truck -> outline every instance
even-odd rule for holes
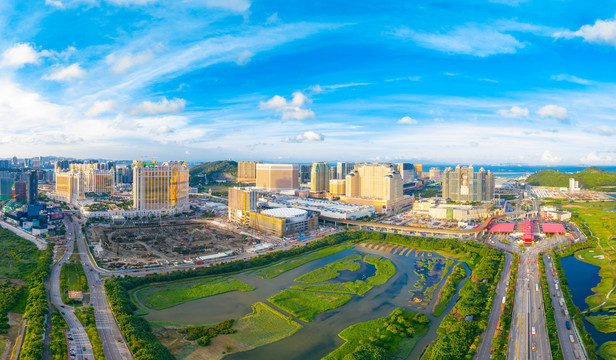
[[[534,326],[532,327],[531,328],[531,333],[532,335],[536,335],[536,330]]]

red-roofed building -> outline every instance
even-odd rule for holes
[[[541,225],[542,231],[543,233],[547,233],[551,234],[556,233],[565,233],[567,232],[563,225],[558,223],[542,223]]]
[[[489,232],[492,233],[511,233],[514,231],[515,225],[514,223],[497,223],[490,227]]]
[[[531,245],[534,239],[533,230],[533,223],[532,221],[528,219],[524,221],[523,226],[523,240],[526,245]]]

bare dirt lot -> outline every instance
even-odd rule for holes
[[[168,263],[193,259],[198,256],[208,255],[231,250],[237,250],[248,244],[244,236],[210,225],[203,221],[178,221],[178,222],[120,225],[96,225],[87,229],[88,240],[92,245],[96,245],[93,252],[100,263],[110,269],[121,269]]]

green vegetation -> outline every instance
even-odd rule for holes
[[[513,304],[515,296],[515,287],[517,282],[519,255],[514,253],[511,267],[511,271],[509,281],[509,285],[506,291],[506,300],[503,308],[503,312],[500,317],[500,325],[497,331],[498,333],[492,341],[492,347],[491,351],[493,355],[493,359],[500,360],[506,360],[507,355],[509,335],[511,328],[513,309]]]
[[[438,282],[434,283],[433,285],[429,287],[424,290],[424,297],[428,298],[432,298],[434,296],[434,292],[438,286],[448,274],[450,268],[454,265],[455,261],[451,260],[447,260],[447,261],[443,270],[441,277]]]
[[[341,306],[351,300],[352,296],[348,295],[315,293],[290,290],[284,290],[274,296],[269,298],[268,301],[287,312],[304,321],[309,322],[313,320],[315,315]]]
[[[306,283],[315,283],[330,280],[336,278],[340,275],[340,271],[348,270],[349,271],[355,271],[359,270],[361,265],[357,260],[361,260],[362,256],[358,254],[353,254],[322,267],[311,272],[301,276],[294,280],[295,282]]]
[[[17,301],[20,295],[21,289],[12,285],[8,280],[0,284],[0,334],[4,334],[8,332],[9,327],[8,318],[8,313],[9,309],[13,308]]]
[[[189,181],[191,186],[205,185],[206,181],[225,180],[231,178],[236,178],[238,173],[238,165],[236,161],[225,160],[223,161],[219,161],[207,162],[193,167],[189,169]]]
[[[27,279],[28,275],[36,268],[39,252],[36,246],[31,242],[23,239],[9,230],[0,227],[0,279],[7,279],[12,278]]]
[[[60,314],[56,308],[53,313],[51,318],[52,326],[52,331],[51,335],[52,339],[49,344],[52,355],[52,360],[63,360],[68,358],[67,349],[67,345],[66,338],[62,329],[68,329],[68,325],[66,323],[64,319]]]
[[[86,329],[87,334],[93,349],[94,356],[96,360],[105,360],[102,342],[100,338],[96,324],[94,312],[94,308],[90,306],[76,309],[74,313],[81,323]]]
[[[255,272],[254,276],[264,279],[271,279],[285,272],[296,268],[309,262],[334,254],[344,250],[352,248],[351,246],[339,246],[337,247],[328,247],[302,257],[286,260],[277,264],[261,269]]]
[[[573,178],[579,181],[581,187],[588,189],[600,190],[604,187],[611,187],[616,186],[616,172],[611,172],[595,167],[591,167],[575,173],[564,173],[553,170],[543,170],[529,176],[527,180],[528,184],[536,186],[561,187],[568,187],[569,182],[569,178]]]
[[[46,294],[45,281],[49,274],[51,264],[53,257],[53,244],[48,244],[47,250],[41,253],[35,268],[28,277],[28,295],[26,309],[23,317],[28,320],[28,325],[24,338],[20,355],[20,360],[37,360],[41,359],[44,346],[42,336],[45,326],[44,317],[48,312],[48,306]]]
[[[303,326],[296,322],[289,316],[285,316],[262,302],[259,302],[252,305],[252,313],[241,318],[235,323],[233,328],[238,331],[234,334],[230,336],[240,342],[256,347],[277,341],[293,334]]]
[[[376,271],[375,275],[365,280],[357,280],[353,282],[336,283],[328,284],[306,285],[299,285],[291,286],[292,289],[310,291],[339,293],[363,295],[375,286],[385,284],[396,272],[395,267],[391,261],[376,255],[365,255],[363,261],[376,267]]]
[[[609,333],[616,332],[616,317],[607,315],[598,315],[594,316],[587,316],[585,319],[589,322],[600,332],[605,333]]]
[[[612,359],[616,358],[616,341],[608,341],[601,345],[597,353],[601,358],[606,359]]]
[[[251,291],[255,289],[254,287],[232,278],[219,277],[217,278],[204,278],[155,284],[134,290],[134,294],[142,304],[152,309],[160,310],[175,306],[188,301],[233,291]]]
[[[416,196],[420,196],[423,198],[435,197],[443,195],[442,194],[442,189],[439,185],[438,187],[430,187],[414,192],[415,197]]]
[[[437,305],[432,313],[432,315],[439,317],[446,308],[448,303],[452,299],[455,294],[460,281],[466,277],[466,270],[462,264],[455,265],[453,270],[447,281],[441,290],[440,297]]]
[[[81,305],[81,301],[70,299],[68,299],[68,291],[77,291],[88,292],[88,284],[86,275],[82,265],[81,260],[78,254],[74,253],[71,257],[69,262],[62,265],[60,276],[60,290],[62,295],[62,299],[65,304],[74,305]],[[77,251],[76,245],[74,250]]]
[[[558,360],[564,359],[564,357],[558,336],[558,331],[555,320],[554,309],[551,298],[546,277],[544,261],[540,260],[539,262],[540,274],[540,280],[542,288],[543,301],[545,310],[546,323],[550,346],[553,359]]]
[[[187,334],[186,340],[197,340],[198,345],[203,346],[207,346],[211,343],[211,339],[215,337],[220,334],[232,334],[238,331],[231,328],[235,320],[231,319],[220,322],[215,325],[210,327],[204,326],[192,326],[181,329],[178,332],[182,334]]]
[[[406,345],[405,352],[407,356],[399,356],[402,358],[406,358],[414,346],[417,339],[424,334],[429,323],[429,319],[424,314],[415,314],[409,311],[398,308],[393,311],[389,316],[353,325],[343,330],[339,335],[345,342],[342,346],[326,356],[323,360],[371,359],[375,356],[365,357],[366,353],[377,354],[381,354],[383,359],[389,359],[398,352],[399,345],[403,339],[411,339],[415,341]]]

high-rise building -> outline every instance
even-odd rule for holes
[[[189,172],[187,164],[175,161],[159,164],[155,162],[143,163],[135,161],[133,164],[133,205],[136,210],[146,213],[163,215],[164,214],[175,214],[189,209]]]
[[[69,160],[57,160],[54,167],[57,171],[58,169],[62,170],[66,170],[70,169],[70,165]]]
[[[26,183],[22,180],[17,180],[13,185],[12,193],[13,195],[13,199],[17,201],[21,201],[25,202],[27,199],[27,187]]]
[[[337,179],[337,167],[335,166],[331,166],[330,168],[329,179]]]
[[[408,184],[414,181],[416,177],[415,172],[415,167],[413,164],[409,163],[398,163],[397,165],[397,169],[400,174],[402,178],[403,185]]]
[[[10,168],[10,160],[0,160],[0,168]]]
[[[569,178],[569,186],[568,188],[569,192],[573,192],[580,191],[580,189],[579,182],[573,178]]]
[[[352,171],[354,170],[356,163],[348,162],[338,162],[337,165],[337,172],[336,170],[337,179],[346,179],[346,175]]]
[[[13,198],[13,194],[12,190],[14,182],[12,178],[8,177],[0,177],[0,201],[7,200],[9,200]]]
[[[131,184],[132,182],[132,178],[133,174],[132,167],[129,163],[128,165],[124,165],[118,166],[115,170],[115,182],[118,184]]]
[[[257,172],[256,177],[256,187],[263,188],[269,191],[291,190],[299,188],[298,179],[299,181],[299,166],[295,164],[257,164],[256,169]]]
[[[228,205],[228,221],[245,225],[249,225],[249,212],[257,210],[257,192],[250,188],[243,188],[235,187],[230,189],[229,188]]]
[[[423,171],[423,165],[421,164],[414,164],[415,171],[416,175],[417,178],[421,177],[421,175]]]
[[[24,180],[26,184],[26,200],[27,204],[33,204],[36,202],[38,195],[38,177],[36,171],[29,171],[24,174]]]
[[[485,171],[482,167],[479,171],[475,172],[472,165],[467,168],[462,168],[458,165],[455,169],[447,168],[442,172],[442,192],[443,198],[459,202],[491,201],[494,197],[494,175],[489,171]]]
[[[335,196],[343,196],[347,193],[345,192],[346,184],[346,180],[344,179],[330,179],[329,184],[329,193]]]
[[[56,171],[55,173],[56,183],[54,196],[59,200],[69,203],[75,203],[79,201],[85,200],[86,186],[86,177],[84,172],[76,169],[74,169],[67,171]]]
[[[348,174],[346,178],[346,197],[357,197],[380,200],[395,200],[403,196],[403,188],[402,179],[399,172],[390,164],[382,163],[366,163],[358,165],[357,169]]]
[[[238,161],[238,182],[242,183],[255,183],[256,179],[256,165],[263,162],[249,161]]]
[[[329,191],[330,167],[328,163],[322,162],[316,162],[312,164],[311,175],[311,192],[325,192]]]
[[[441,182],[442,180],[442,173],[440,168],[436,167],[431,167],[429,171],[429,179],[435,182]]]
[[[64,202],[73,203],[84,200],[86,193],[94,193],[99,195],[112,193],[115,189],[115,172],[113,168],[107,169],[97,169],[98,164],[90,163],[76,163],[70,164],[68,170],[59,167],[56,162],[55,177],[56,186],[55,193],[55,197]],[[106,168],[107,164],[103,164],[102,168]]]
[[[300,184],[305,184],[311,181],[311,175],[312,165],[304,164],[299,166],[299,180]]]

